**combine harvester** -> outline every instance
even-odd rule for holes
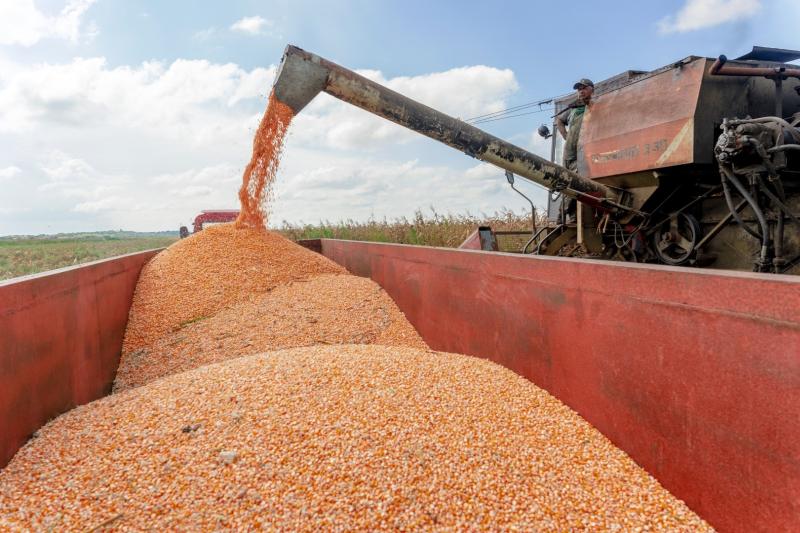
[[[210,225],[233,222],[238,216],[240,211],[237,209],[216,209],[214,210],[203,210],[197,215],[193,221],[193,233],[197,233]],[[190,234],[186,226],[181,226],[179,230],[180,238],[187,238]]]
[[[235,221],[239,214],[239,209],[217,209],[215,210],[203,210],[200,214],[196,216],[193,222],[193,233],[196,233],[211,225],[223,223],[227,223]]]
[[[535,256],[321,239],[308,245],[354,272],[379,282],[433,349],[482,356],[504,365],[542,386],[580,414],[720,531],[791,531],[800,524],[800,278],[782,274],[796,271],[800,249],[800,153],[798,68],[787,63],[800,55],[764,48],[736,61],[691,57],[648,73],[629,72],[598,85],[599,96],[583,122],[580,175],[399,94],[314,54],[289,46],[274,85],[274,96],[298,113],[322,91],[506,170],[510,182],[518,175],[580,202],[577,224],[559,220],[534,238]],[[0,464],[4,464],[39,426],[59,413],[108,393],[115,373],[133,291],[140,269],[155,250],[0,284]],[[677,267],[691,264],[722,267],[756,273]],[[568,257],[580,250],[583,255],[626,262]]]
[[[594,257],[675,265],[694,264],[788,274],[800,261],[800,68],[782,64],[732,66],[723,55],[715,61],[693,56],[648,73],[631,71],[597,85],[599,94],[583,121],[579,146],[579,175],[459,120],[414,101],[320,57],[290,46],[286,51],[274,88],[275,97],[298,113],[321,91],[504,169],[510,182],[518,175],[585,206],[578,210],[578,223],[561,223],[534,236],[535,250],[544,255],[571,255],[578,250]],[[752,56],[800,59],[800,52],[755,48]],[[740,238],[749,234],[756,239],[753,243]],[[781,118],[791,114],[791,123]]]

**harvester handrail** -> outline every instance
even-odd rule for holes
[[[711,75],[732,76],[751,76],[780,77],[785,78],[789,77],[800,78],[800,68],[788,68],[784,66],[768,67],[734,66],[727,64],[728,58],[724,55],[720,55],[712,65],[709,71]]]

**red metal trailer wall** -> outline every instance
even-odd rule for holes
[[[487,357],[531,379],[576,410],[714,526],[724,531],[796,531],[800,519],[800,278],[640,265],[342,241],[322,240],[322,253],[357,274],[370,277],[386,289],[432,348]]]
[[[142,267],[158,250],[142,252],[0,283],[0,469],[4,466],[35,431],[50,419],[76,406],[106,395],[110,390],[118,365],[125,328],[136,282]]]

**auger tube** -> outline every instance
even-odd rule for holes
[[[289,44],[284,53],[273,88],[275,97],[298,113],[322,90],[339,99],[452,147],[482,161],[489,163],[532,181],[552,191],[560,191],[567,196],[613,211],[632,211],[620,203],[621,193],[584,177],[481,130],[469,124],[413,100],[332,62]]]

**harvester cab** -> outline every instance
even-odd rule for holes
[[[752,53],[732,61],[691,56],[654,71],[628,71],[596,85],[591,107],[585,113],[578,146],[577,173],[400,94],[325,59],[290,45],[286,48],[273,89],[274,97],[298,113],[321,91],[454,148],[548,189],[552,194],[580,201],[576,223],[558,220],[525,246],[537,253],[551,255],[587,255],[600,258],[679,265],[691,264],[774,272],[800,271],[800,174],[800,69],[785,62],[800,58],[800,52],[755,47]],[[555,102],[557,112],[572,104],[568,98]],[[559,151],[554,143],[553,160]]]

